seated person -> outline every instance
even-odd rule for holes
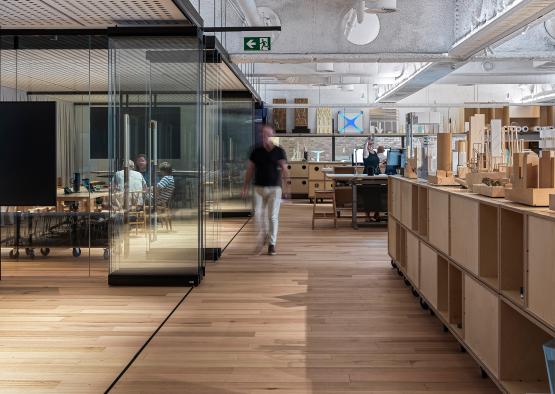
[[[144,205],[143,192],[147,190],[147,184],[140,172],[135,171],[134,161],[129,160],[128,167],[129,165],[128,191],[131,195],[131,205]],[[113,180],[113,186],[114,190],[118,195],[118,202],[121,206],[120,196],[122,196],[125,189],[125,170],[120,170],[115,173]]]
[[[377,149],[377,153],[379,160],[379,169],[381,174],[385,173],[386,166],[387,160],[387,155],[386,155],[384,146],[379,145]]]
[[[135,163],[136,169],[143,177],[147,185],[150,186],[151,184],[151,178],[150,167],[147,159],[145,154],[138,154],[135,159]]]
[[[168,207],[171,198],[174,192],[175,188],[175,183],[173,175],[172,176],[173,170],[171,164],[167,162],[162,162],[159,166],[160,175],[162,176],[162,179],[157,183],[156,188],[157,195],[156,196],[156,206],[165,208]]]

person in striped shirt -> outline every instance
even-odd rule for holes
[[[174,178],[172,174],[173,172],[171,164],[167,162],[162,162],[159,166],[159,170],[162,178],[156,185],[157,190],[156,201],[156,205],[160,207],[168,207],[169,202],[174,192],[175,188],[175,183]]]

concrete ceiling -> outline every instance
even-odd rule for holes
[[[272,51],[268,53],[253,53],[243,51],[242,35],[269,35],[265,33],[227,34],[226,43],[232,59],[235,63],[254,63],[252,77],[261,83],[265,89],[317,89],[350,85],[369,85],[381,101],[398,101],[433,83],[448,84],[518,84],[551,83],[555,76],[555,69],[549,61],[555,61],[555,39],[546,33],[544,23],[555,9],[555,0],[397,0],[398,12],[378,15],[381,28],[377,38],[369,44],[360,46],[349,43],[345,37],[344,15],[355,5],[356,1],[322,0],[255,0],[257,7],[270,7],[280,18],[282,30],[272,42]],[[217,10],[234,10],[235,18],[228,18],[236,24],[247,21],[241,15],[240,0],[201,0],[201,13],[215,25],[221,25],[227,18]],[[334,72],[326,74],[316,72],[316,63],[334,63]],[[410,69],[417,66],[419,72],[410,72],[411,78],[402,73],[403,67]],[[544,61],[542,68],[534,59]]]

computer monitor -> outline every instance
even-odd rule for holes
[[[387,158],[387,166],[401,166],[401,160],[402,150],[400,149],[396,149],[392,148],[388,153]]]
[[[386,168],[386,175],[394,175],[397,173],[397,169],[403,168],[405,162],[404,151],[403,149],[393,148],[389,152],[387,157]]]

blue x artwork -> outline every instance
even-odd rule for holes
[[[341,133],[344,133],[350,127],[354,128],[356,132],[361,133],[363,132],[363,128],[358,125],[357,126],[357,121],[363,114],[362,110],[361,111],[351,118],[347,116],[344,112],[339,112],[339,114],[342,118],[344,121],[344,123],[342,127],[340,127],[338,131]]]

